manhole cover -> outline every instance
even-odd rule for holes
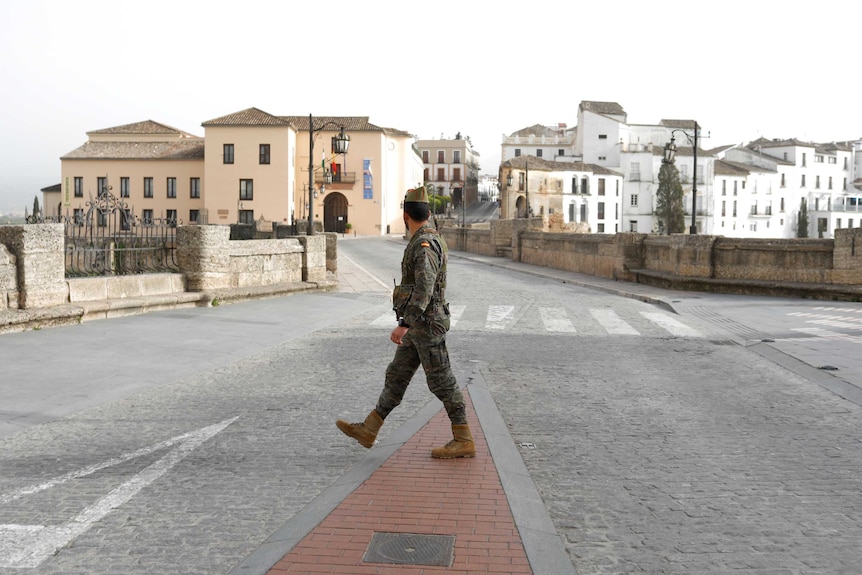
[[[363,562],[412,565],[441,566],[451,566],[453,561],[453,555],[455,535],[438,535],[387,533],[374,533],[367,551],[363,558]]]

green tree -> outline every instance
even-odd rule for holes
[[[807,204],[804,198],[800,202],[800,209],[798,213],[797,226],[797,238],[808,238],[809,234],[808,230],[809,226],[809,221]]]
[[[673,163],[663,162],[659,172],[659,183],[656,195],[656,212],[659,222],[659,233],[665,233],[670,234],[683,232],[685,228],[685,217],[683,205],[683,189],[679,177],[679,172]]]
[[[33,211],[33,215],[34,217],[38,217],[41,211],[38,196],[34,196]]]

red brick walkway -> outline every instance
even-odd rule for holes
[[[452,438],[449,421],[442,409],[432,420],[400,448],[355,491],[269,571],[269,575],[329,573],[351,575],[421,575],[439,573],[466,575],[481,573],[506,574],[532,574],[531,570],[495,466],[472,408],[469,394],[465,393],[469,422],[478,454],[472,459],[436,460],[429,457],[432,447],[444,444]],[[455,536],[453,564],[449,567],[366,563],[363,559],[374,532]]]

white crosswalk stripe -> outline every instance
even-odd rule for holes
[[[632,312],[631,323],[622,318],[615,310],[607,308],[588,309],[591,320],[576,312],[574,320],[565,308],[548,306],[524,307],[508,305],[467,306],[450,304],[450,322],[451,329],[495,331],[520,330],[532,332],[543,331],[548,333],[598,335],[604,332],[610,335],[642,335],[641,331],[654,336],[660,330],[677,337],[704,338],[703,334],[667,313],[661,312]],[[391,329],[396,323],[393,311],[387,311],[371,321],[370,326]],[[575,327],[579,321],[583,326]]]
[[[680,337],[703,337],[700,332],[686,325],[669,315],[658,312],[641,312],[642,315],[652,322],[668,331],[672,335]]]
[[[514,320],[513,314],[516,306],[502,305],[489,305],[485,325],[486,329],[502,330],[507,328]]]
[[[566,316],[566,312],[564,308],[558,308],[540,307],[539,309],[541,318],[546,330],[550,332],[576,333],[576,329],[570,320]]]
[[[609,334],[618,335],[639,335],[639,332],[630,325],[621,319],[613,310],[607,309],[591,309],[590,313]]]

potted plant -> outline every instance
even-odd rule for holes
[[[344,227],[344,231],[349,234],[352,230],[352,226],[353,227],[351,223],[347,222]]]

